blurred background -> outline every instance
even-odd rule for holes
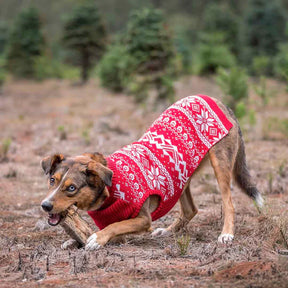
[[[288,80],[288,68],[287,19],[288,1],[247,0],[241,1],[226,0],[214,1],[134,0],[108,0],[104,1],[82,0],[64,0],[56,1],[34,0],[0,0],[0,86],[11,76],[15,78],[28,78],[40,81],[49,78],[64,79],[79,78],[83,84],[90,78],[99,78],[101,85],[115,91],[124,91],[135,96],[138,101],[145,99],[150,88],[156,88],[159,99],[172,98],[174,94],[173,83],[177,78],[187,74],[216,76],[216,80],[225,94],[229,96],[227,100],[232,107],[239,110],[244,109],[238,102],[247,96],[246,82],[248,76],[256,77],[258,85],[256,89],[264,104],[267,100],[265,93],[266,77],[272,77],[284,81]]]

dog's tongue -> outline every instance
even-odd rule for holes
[[[61,220],[61,218],[60,214],[49,214],[49,216],[48,221],[49,225],[54,226],[58,225]]]

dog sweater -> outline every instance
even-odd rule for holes
[[[112,186],[108,188],[110,195],[105,201],[99,210],[88,212],[100,230],[113,223],[136,217],[146,199],[151,195],[158,195],[160,199],[159,207],[151,215],[153,221],[163,216],[175,205],[181,194],[186,183],[200,163],[210,148],[227,135],[232,126],[222,111],[212,99],[204,95],[188,96],[178,101],[162,113],[159,117],[139,140],[115,152],[106,158],[108,167],[113,171]]]

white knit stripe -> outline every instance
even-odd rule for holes
[[[194,159],[195,153],[199,154],[199,153],[196,146],[195,148],[194,141],[194,135],[190,135],[189,131],[187,130],[185,134],[187,135],[187,139],[184,139],[183,134],[181,136],[177,131],[177,127],[174,127],[173,131],[169,122],[170,121],[164,121],[162,120],[168,117],[166,114],[163,118],[162,114],[157,120],[157,123],[155,120],[155,124],[160,124],[171,132],[175,136],[172,136],[177,138],[177,137],[181,139],[181,143],[186,147],[186,153],[188,153],[189,154],[191,159]],[[172,114],[169,114],[169,119],[173,119],[176,123],[179,119],[177,118],[179,117]],[[191,160],[189,164],[193,167],[193,171],[194,170],[199,166],[196,162],[192,161],[191,163]],[[145,133],[138,141],[142,141],[145,136],[148,133]],[[188,142],[188,135],[191,140],[191,141]]]
[[[145,179],[150,189],[153,189],[153,185],[149,178],[147,177],[146,170],[142,163],[135,157],[130,153],[124,150],[126,147],[116,152],[124,155],[125,155],[131,159],[139,168],[141,171],[141,172]]]
[[[206,147],[207,147],[209,150],[212,146],[203,135],[199,129],[197,124],[196,123],[194,119],[189,112],[185,109],[181,107],[177,106],[173,106],[174,109],[178,110],[184,114],[189,120],[192,124],[195,129],[196,132],[198,136]]]
[[[135,144],[138,146],[140,146],[145,149],[145,150],[147,154],[156,164],[161,170],[161,171],[165,176],[168,181],[168,185],[169,189],[168,188],[169,196],[173,196],[174,194],[174,187],[172,179],[169,173],[166,169],[165,167],[153,153],[145,146],[140,144]]]
[[[226,135],[228,132],[228,131],[219,118],[217,114],[213,111],[208,103],[202,98],[196,95],[194,96],[189,96],[188,98],[190,97],[197,98],[199,101],[200,102],[204,105],[216,121],[221,129],[223,130]]]
[[[169,196],[175,195],[174,194],[174,187],[172,179],[169,173],[164,166],[159,160],[148,148],[141,144],[135,143],[133,146],[140,147],[145,150],[145,151],[150,159],[152,159],[152,162],[156,164],[155,166],[160,168],[161,171],[165,176],[168,181],[168,185],[169,189],[168,188]],[[141,161],[130,153],[129,152],[129,146],[131,146],[132,145],[129,145],[118,151],[117,152],[125,155],[129,157],[138,166],[148,185],[151,190],[154,190],[155,188],[153,184],[149,178],[146,169]]]
[[[183,159],[183,154],[179,152],[178,147],[172,144],[171,140],[169,139],[165,139],[165,137],[161,134],[156,133],[158,132],[153,132],[147,131],[140,140],[141,141],[146,142],[144,141],[151,143],[149,144],[155,145],[158,150],[158,151],[162,151],[163,154],[169,157],[169,162],[174,164],[175,170],[179,173],[180,187],[181,188],[183,188],[187,181],[189,177],[187,175],[187,167],[186,169],[187,163]],[[180,168],[183,167],[183,169]]]

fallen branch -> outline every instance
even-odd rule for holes
[[[66,212],[67,213],[64,219],[62,220],[60,224],[64,229],[67,234],[73,239],[77,241],[81,246],[84,246],[89,236],[92,235],[93,231],[88,225],[86,221],[82,219],[82,218],[77,211],[77,209],[75,206],[71,206]]]

